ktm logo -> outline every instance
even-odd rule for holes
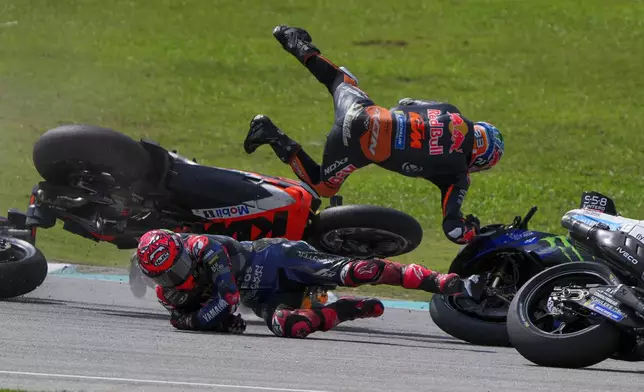
[[[423,120],[419,114],[414,112],[410,112],[409,115],[411,127],[411,142],[410,147],[416,149],[422,148],[422,140],[424,139],[425,129],[425,124]]]
[[[383,108],[375,106],[371,106],[365,109],[369,120],[369,125],[367,130],[360,137],[360,143],[361,149],[366,158],[374,162],[381,162],[389,158],[391,154],[392,144],[392,114],[387,110]]]

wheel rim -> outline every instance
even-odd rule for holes
[[[386,230],[370,228],[350,227],[332,230],[323,234],[320,239],[321,246],[327,251],[336,254],[347,254],[363,256],[388,255],[386,256],[396,255],[402,253],[409,247],[410,243],[407,239],[395,233]]]
[[[20,248],[12,246],[10,242],[5,239],[0,239],[0,263],[13,261],[22,259],[24,256],[24,252]]]
[[[589,310],[585,310],[586,314],[572,314],[572,312],[556,313],[551,295],[555,286],[564,286],[577,285],[584,286],[590,284],[611,284],[609,280],[598,273],[591,271],[563,271],[547,280],[541,282],[530,290],[526,297],[524,311],[525,320],[534,328],[544,334],[561,336],[566,335],[570,336],[583,334],[596,327],[606,319]]]
[[[496,271],[497,267],[493,265],[491,270],[476,271],[480,275],[486,278],[485,293],[480,301],[476,301],[469,297],[455,296],[446,296],[446,303],[455,310],[468,316],[490,322],[496,322],[501,323],[505,322],[510,303],[516,292],[520,277],[518,266],[514,260],[510,258],[500,272]],[[498,275],[499,279],[496,288],[492,288],[492,284]]]

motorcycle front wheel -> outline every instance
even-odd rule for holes
[[[411,252],[420,244],[423,234],[422,228],[416,219],[403,212],[389,208],[370,205],[344,205],[325,209],[320,214],[315,216],[311,226],[307,241],[320,250],[327,253],[338,255],[364,258],[371,257],[391,257]]]
[[[43,283],[47,275],[48,269],[47,263],[45,258],[41,252],[31,244],[23,240],[9,237],[0,237],[0,298],[10,298],[20,296],[28,293],[34,290]]]

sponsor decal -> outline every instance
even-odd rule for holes
[[[583,259],[582,255],[578,251],[570,242],[565,236],[553,236],[549,237],[545,237],[540,240],[546,243],[553,251],[556,249],[560,250],[566,258],[567,257],[571,261],[578,261]],[[571,254],[568,253],[571,252]]]
[[[344,146],[348,146],[348,140],[351,136],[351,125],[354,120],[361,114],[364,109],[363,106],[356,103],[353,103],[348,109],[343,120],[342,131],[343,142]]]
[[[263,274],[263,266],[259,265],[251,266],[246,269],[243,281],[240,288],[245,289],[256,290],[259,288]]]
[[[620,255],[627,260],[633,264],[638,264],[638,260],[634,257],[631,255],[625,250],[620,247],[618,247],[617,250]]]
[[[398,111],[392,111],[396,121],[396,124],[395,149],[401,150],[405,149],[406,140],[407,124],[405,113],[397,110]]]
[[[215,251],[212,249],[210,249],[203,257],[202,259],[204,260],[208,260],[207,263],[210,263],[208,264],[215,262],[219,259],[219,257],[218,255],[212,259],[210,260],[208,259],[214,255]]]
[[[429,155],[440,155],[444,153],[443,146],[439,145],[439,141],[443,134],[443,128],[444,124],[436,119],[440,116],[441,112],[440,110],[432,109],[427,109],[427,117],[429,118],[430,130]]]
[[[353,171],[357,170],[357,168],[352,164],[350,164],[339,171],[332,177],[327,180],[330,183],[334,185],[339,185],[343,182],[346,177],[350,175]]]
[[[335,162],[324,169],[324,174],[326,175],[330,173],[342,165],[346,164],[348,161],[348,157],[346,157],[339,160],[336,160]]]
[[[508,237],[512,239],[513,240],[520,240],[526,237],[528,237],[534,235],[534,231],[522,231],[516,230],[508,233],[507,232]]]
[[[637,240],[642,243],[644,243],[644,228],[640,226],[635,226],[629,231],[629,235],[636,239]]]
[[[376,108],[372,118],[370,134],[369,145],[368,149],[374,157],[376,154],[376,147],[378,143],[378,140],[380,132],[380,110]]]
[[[582,208],[601,211],[604,212],[606,208],[608,202],[607,198],[594,195],[594,196],[589,195],[585,195],[583,201]]]
[[[279,312],[279,313],[278,317],[273,317],[272,322],[272,329],[274,333],[278,336],[284,336],[284,333],[281,326],[279,317],[283,317],[283,313]]]
[[[414,112],[410,112],[409,115],[410,124],[411,132],[410,137],[411,141],[410,146],[411,148],[418,149],[422,148],[422,140],[424,140],[425,134],[425,123],[419,114]]]
[[[463,152],[461,148],[462,144],[465,140],[465,136],[468,132],[468,126],[467,124],[458,113],[448,113],[449,117],[450,117],[449,130],[451,134],[451,141],[452,143],[449,150],[450,154],[455,151],[459,153]]]
[[[244,204],[239,205],[222,207],[217,208],[192,210],[192,213],[198,216],[208,219],[215,219],[220,218],[222,219],[239,217],[256,213],[261,212],[261,210]]]
[[[410,162],[406,162],[402,165],[402,169],[404,173],[417,173],[422,172],[423,169],[422,166],[414,164]]]
[[[465,197],[466,197],[468,191],[465,189],[460,189],[459,192],[457,199],[457,204],[462,205],[463,202]]]
[[[281,237],[286,235],[286,230],[289,219],[289,215],[288,211],[276,211],[272,217],[260,216],[250,219],[234,221],[228,220],[223,220],[215,222],[208,222],[204,224],[204,232],[207,234],[217,234],[229,236],[239,241],[244,241],[257,240],[266,237]]]
[[[309,251],[297,251],[296,255],[301,258],[322,263],[324,264],[333,262],[345,259],[345,257],[339,256],[335,256],[323,253],[313,251],[307,252]]]
[[[477,163],[480,163],[484,161],[483,157],[488,150],[489,146],[489,143],[487,134],[482,126],[477,124],[478,125],[474,125],[474,133],[475,141],[473,153],[474,156],[477,157]]]
[[[223,264],[218,262],[216,262],[219,258],[220,257],[216,257],[210,264],[211,273],[215,276],[221,273],[224,269],[225,268]]]
[[[297,176],[301,179],[307,179],[308,177],[304,171],[300,164],[299,159],[295,158],[290,163],[290,165],[293,170]]]
[[[619,230],[622,224],[615,222],[610,221],[604,219],[596,218],[586,215],[575,214],[570,217],[573,219],[590,226],[594,226],[598,223],[603,223],[608,226],[610,230]]]
[[[336,274],[336,272],[326,268],[314,273],[315,276],[317,276],[329,278],[333,278]]]
[[[615,311],[609,308],[598,303],[593,301],[589,305],[589,307],[599,314],[614,320],[617,321],[621,321],[624,317],[622,314]]]
[[[152,252],[150,256],[150,260],[152,260],[153,265],[158,267],[168,260],[169,256],[170,256],[168,248],[164,246],[160,246]]]
[[[597,291],[592,295],[595,297],[613,306],[617,307],[619,306],[619,302],[609,297],[602,292],[601,291]]]
[[[360,136],[360,143],[362,151],[367,158],[374,162],[381,162],[387,159],[391,154],[392,145],[391,140],[393,138],[392,131],[392,114],[389,110],[376,106],[372,106],[365,108],[366,116],[365,116],[369,123],[368,130]]]
[[[220,299],[216,305],[206,313],[203,316],[204,319],[206,323],[208,323],[214,319],[228,308],[229,304],[228,303],[224,298],[220,298]]]

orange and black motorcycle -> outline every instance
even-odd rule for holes
[[[95,241],[107,241],[122,249],[134,249],[141,235],[151,229],[166,228],[181,232],[224,234],[241,241],[272,237],[282,237],[294,240],[305,240],[322,251],[338,255],[391,257],[412,251],[422,240],[422,228],[414,218],[398,210],[372,205],[343,205],[340,197],[333,197],[329,207],[322,209],[322,200],[311,187],[300,181],[250,172],[202,165],[161,147],[158,143],[146,140],[136,141],[122,133],[107,128],[85,125],[66,125],[46,131],[36,143],[32,154],[35,167],[44,180],[34,187],[23,227],[32,230],[34,240],[36,227],[50,228],[60,219],[65,230]]]

